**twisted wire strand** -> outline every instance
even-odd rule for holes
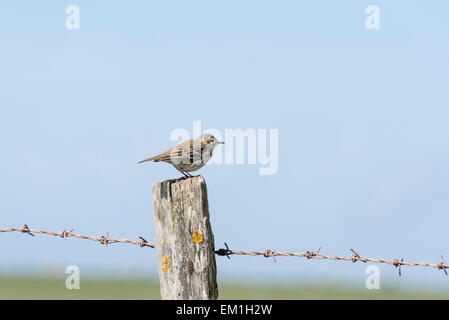
[[[287,257],[303,257],[309,259],[320,259],[342,261],[350,261],[354,263],[358,261],[365,262],[382,263],[391,265],[397,268],[400,276],[401,274],[401,266],[412,266],[431,267],[439,270],[443,270],[446,275],[448,275],[447,270],[449,266],[441,255],[441,262],[437,263],[432,263],[424,261],[419,262],[407,261],[396,259],[389,259],[362,257],[352,248],[349,250],[354,253],[349,256],[341,256],[327,255],[320,253],[321,246],[316,251],[296,252],[282,252],[274,250],[256,251],[231,250],[225,242],[225,248],[216,249],[214,253],[220,256],[226,256],[229,260],[231,255],[261,256],[270,257],[276,262],[276,257],[280,256]],[[143,237],[139,237],[140,240],[120,239],[110,238],[108,233],[104,236],[97,237],[85,235],[64,229],[60,232],[56,232],[48,230],[34,229],[30,229],[26,224],[19,228],[12,227],[8,228],[0,229],[0,233],[7,232],[17,232],[26,233],[34,237],[37,234],[45,234],[60,237],[66,239],[72,237],[96,241],[106,245],[114,243],[128,243],[145,247],[155,248],[157,244],[146,241]]]
[[[30,234],[32,237],[35,234],[46,234],[54,236],[58,236],[66,239],[69,237],[73,237],[82,239],[86,239],[96,241],[106,245],[114,243],[128,243],[138,245],[142,247],[146,247],[155,248],[155,244],[147,242],[144,238],[140,237],[139,236],[140,240],[120,239],[110,238],[108,234],[100,237],[88,236],[78,233],[72,232],[74,231],[63,230],[60,232],[56,232],[49,230],[33,229],[29,229],[26,224],[20,228],[10,228],[0,229],[0,232],[20,232]]]

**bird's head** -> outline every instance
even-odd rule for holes
[[[225,143],[218,140],[211,134],[203,134],[201,137],[202,143],[207,146],[209,146],[213,148],[217,145],[219,144],[223,144]]]

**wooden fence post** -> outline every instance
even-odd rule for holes
[[[184,180],[168,180],[156,183],[153,187],[153,197],[156,250],[158,262],[161,294],[162,299],[177,300],[191,300],[218,299],[218,290],[216,280],[216,265],[214,249],[214,241],[209,214],[206,184],[202,175]]]

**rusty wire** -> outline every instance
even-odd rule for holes
[[[322,259],[342,261],[350,261],[354,262],[360,261],[365,263],[368,262],[388,264],[398,268],[399,277],[401,274],[401,266],[413,266],[432,267],[439,270],[443,270],[446,275],[448,275],[447,270],[449,266],[444,260],[443,256],[440,256],[442,260],[438,263],[420,262],[410,262],[404,261],[404,257],[400,260],[396,259],[388,260],[389,259],[376,258],[362,257],[352,248],[349,250],[354,253],[349,256],[340,256],[326,255],[319,252],[321,248],[320,246],[316,251],[296,252],[298,253],[290,252],[281,252],[273,250],[257,251],[240,251],[230,250],[226,242],[225,245],[226,249],[220,249],[214,252],[218,255],[230,257],[230,255],[242,255],[257,256],[272,257],[276,263],[275,256],[300,257],[304,257],[308,259]]]
[[[0,229],[0,232],[19,232],[26,233],[34,237],[34,234],[46,234],[54,236],[58,236],[65,239],[69,237],[74,237],[82,239],[87,239],[100,242],[102,244],[106,245],[114,243],[129,243],[138,245],[141,247],[148,247],[155,248],[155,244],[147,242],[144,238],[140,237],[139,236],[140,240],[118,239],[110,238],[108,233],[104,236],[97,237],[82,235],[84,234],[74,233],[73,230],[68,231],[64,229],[60,232],[48,231],[50,230],[30,229],[26,224],[19,228],[12,228]]]
[[[339,256],[327,255],[320,253],[321,247],[314,251],[298,252],[282,252],[268,249],[264,251],[241,251],[231,250],[225,241],[225,248],[216,249],[214,253],[220,256],[226,256],[229,260],[231,255],[237,255],[258,256],[271,257],[276,263],[276,257],[280,256],[289,257],[303,257],[307,259],[321,259],[341,261],[350,261],[354,263],[359,261],[363,262],[382,263],[391,265],[398,269],[399,276],[401,276],[401,266],[412,266],[431,267],[439,270],[443,270],[446,275],[448,275],[447,270],[449,266],[441,254],[441,262],[437,263],[404,261],[404,258],[398,259],[390,259],[362,257],[352,248],[349,250],[354,254],[347,256]],[[64,229],[60,232],[56,232],[47,230],[30,229],[26,224],[19,228],[12,228],[0,229],[0,232],[19,232],[26,233],[34,237],[34,234],[46,234],[63,238],[74,237],[82,239],[87,239],[100,242],[102,244],[106,245],[114,243],[128,243],[138,245],[144,247],[156,248],[156,243],[150,243],[140,236],[140,240],[118,239],[110,238],[108,233],[104,236],[96,237],[75,233],[72,230],[68,231]]]

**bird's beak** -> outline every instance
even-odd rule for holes
[[[225,142],[217,142],[220,144],[225,144]]]

